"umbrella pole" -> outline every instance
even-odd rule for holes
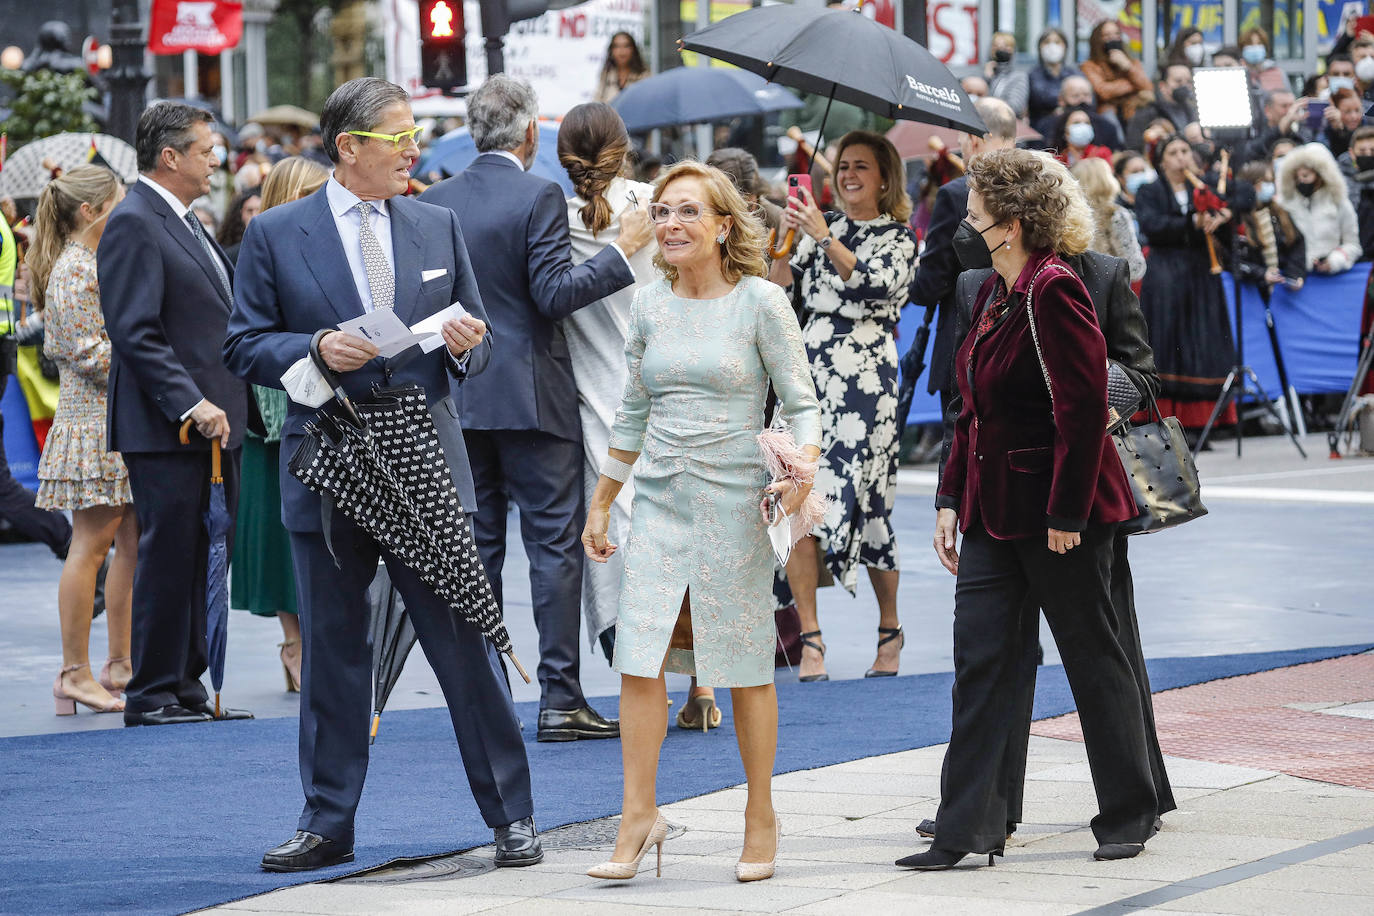
[[[215,697],[215,718],[218,719],[221,717],[221,712],[220,693],[216,690]]]
[[[379,727],[381,712],[380,710],[374,710],[374,713],[370,730],[369,744],[375,744],[375,741]]]
[[[822,154],[825,148],[823,140],[824,130],[833,101],[836,85],[832,83],[832,88],[828,97],[826,105],[818,132],[817,139],[814,149],[817,154]]]
[[[509,658],[526,684],[531,684],[531,679],[512,650],[507,650],[505,653]]]

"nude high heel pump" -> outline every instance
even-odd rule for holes
[[[80,698],[67,694],[63,682],[65,675],[85,668],[89,668],[89,664],[79,664],[62,668],[54,682],[53,691],[57,716],[70,716],[76,714],[76,706],[78,702],[98,713],[118,712],[124,710],[124,702],[121,698],[111,697],[108,702],[101,704],[94,704]]]
[[[661,812],[657,812],[655,821],[644,842],[634,860],[624,863],[612,861],[604,862],[590,869],[585,873],[590,877],[608,880],[628,880],[636,877],[640,864],[650,846],[657,846],[657,862],[656,875],[661,878],[662,847],[668,833],[668,824]]]
[[[736,880],[742,883],[764,880],[772,877],[775,873],[776,857],[781,835],[780,822],[775,820],[776,838],[774,859],[761,863],[736,862],[735,871]]]

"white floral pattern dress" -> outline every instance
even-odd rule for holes
[[[915,240],[907,226],[887,216],[859,222],[834,213],[826,215],[832,235],[857,256],[857,263],[848,281],[841,280],[832,262],[813,239],[804,235],[793,256],[791,265],[800,272],[801,296],[810,316],[803,334],[820,403],[825,440],[815,488],[830,500],[825,522],[814,531],[831,576],[853,594],[860,565],[882,570],[898,570],[898,557],[890,517],[895,497],[898,445],[896,414],[899,371],[894,332],[916,268]]]
[[[107,449],[106,393],[111,351],[101,309],[95,252],[77,242],[69,240],[59,255],[50,274],[44,313],[45,355],[60,367],[60,383],[58,403],[37,470],[39,486],[35,505],[44,509],[74,510],[100,506],[122,506],[133,502],[126,469],[120,455]]]
[[[770,379],[779,397],[779,414],[801,446],[821,444],[820,412],[798,324],[783,290],[760,277],[746,277],[725,297],[710,300],[680,299],[664,279],[640,290],[633,301],[626,353],[629,370],[625,393],[610,436],[610,448],[641,452],[634,468],[635,492],[618,613],[614,668],[622,673],[653,678],[662,670],[695,675],[704,687],[757,686],[773,682],[776,634],[771,591],[775,561],[759,507],[768,478],[757,443]],[[693,650],[668,649],[685,591],[690,589]]]

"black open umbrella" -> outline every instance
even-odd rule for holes
[[[909,38],[854,11],[814,9],[784,3],[742,11],[706,27],[681,40],[682,47],[760,74],[772,82],[849,103],[891,119],[915,120],[983,135],[987,129],[956,77],[932,53]]]
[[[462,619],[479,629],[499,651],[507,655],[527,684],[531,681],[513,652],[509,635],[480,559],[469,523],[463,511],[422,387],[376,388],[370,397],[352,401],[318,352],[322,330],[311,340],[310,353],[315,366],[335,392],[336,405],[323,408],[307,425],[305,438],[288,463],[289,472],[307,488],[323,497],[325,514],[340,511],[418,575]],[[328,545],[330,524],[322,525]]]
[[[381,715],[417,638],[415,630],[402,598],[392,586],[389,574],[384,564],[380,564],[369,590],[369,599],[372,609],[371,641],[373,656],[373,678],[374,710],[369,743],[375,743]]]

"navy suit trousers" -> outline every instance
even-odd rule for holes
[[[533,814],[528,764],[513,701],[495,648],[477,629],[461,619],[411,570],[345,517],[335,513],[331,535],[337,566],[321,532],[290,532],[301,620],[303,663],[300,707],[299,758],[305,805],[297,827],[350,846],[353,842],[355,813],[363,787],[369,755],[369,713],[372,703],[372,655],[369,639],[371,612],[367,592],[381,556],[412,620],[421,647],[435,673],[447,703],[471,791],[487,825],[497,828]]]
[[[474,537],[498,602],[505,609],[502,582],[509,504],[519,507],[522,538],[528,559],[534,618],[540,641],[539,681],[541,688],[541,708],[572,709],[586,705],[580,683],[581,592],[584,553],[580,539],[585,520],[581,443],[536,430],[467,430],[464,434],[479,508],[474,520]]]

